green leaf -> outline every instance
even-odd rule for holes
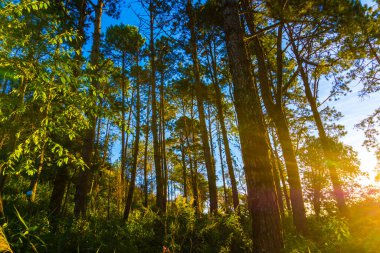
[[[16,207],[14,205],[14,208],[16,212],[16,214],[18,218],[27,230],[29,230],[29,228],[24,220],[21,216]]]

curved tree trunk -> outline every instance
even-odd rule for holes
[[[330,176],[333,187],[333,191],[337,204],[338,209],[342,215],[348,217],[349,215],[345,199],[345,194],[341,184],[340,179],[338,175],[336,166],[334,163],[334,153],[332,149],[332,144],[325,131],[319,111],[318,112],[317,102],[315,98],[312,93],[310,85],[308,76],[303,67],[303,62],[301,59],[298,49],[296,45],[290,28],[288,30],[290,34],[290,39],[293,51],[295,55],[300,72],[301,77],[305,90],[306,97],[308,101],[312,111],[314,120],[316,124],[325,158],[327,161],[327,166]]]

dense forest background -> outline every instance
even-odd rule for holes
[[[347,130],[336,122],[344,116],[330,104],[356,89],[361,97],[377,96],[380,89],[380,4],[378,0],[366,5],[357,0],[258,0],[184,1],[139,0],[133,1],[97,0],[0,0],[0,248],[2,252],[330,252],[378,252],[380,245],[380,189],[377,181],[362,182],[365,175],[355,150],[342,142]],[[364,133],[363,145],[380,159],[379,133],[380,107],[365,113],[355,127]],[[114,24],[126,10],[133,14],[135,27],[128,18]]]

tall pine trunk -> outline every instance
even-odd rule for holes
[[[195,23],[195,13],[193,9],[192,2],[191,0],[187,0],[187,11],[189,19],[189,28],[191,36],[190,41],[191,54],[193,63],[193,70],[195,86],[195,90],[198,110],[200,126],[201,137],[206,168],[208,181],[210,200],[210,213],[216,213],[218,208],[217,193],[216,180],[215,169],[213,165],[210,149],[208,134],[206,125],[206,121],[204,105],[204,86],[200,78],[199,65],[198,55],[197,50],[197,43]]]
[[[273,171],[277,195],[279,207],[281,215],[281,218],[285,218],[285,211],[284,206],[283,199],[280,182],[280,177],[278,167],[278,165],[275,158],[274,152],[271,148],[271,158],[273,169]]]
[[[212,49],[211,42],[209,45],[209,49],[211,61],[211,70],[213,87],[215,92],[216,106],[217,110],[217,114],[220,126],[224,147],[226,158],[227,166],[231,184],[233,204],[235,211],[238,207],[239,203],[239,199],[236,180],[232,161],[232,157],[229,144],[228,136],[226,128],[224,113],[223,109],[222,94],[219,81],[216,62],[216,56]]]
[[[54,220],[61,212],[61,210],[65,193],[65,191],[69,178],[69,170],[68,165],[64,165],[63,167],[57,169],[56,175],[54,181],[54,185],[50,199],[49,207],[50,213],[49,217],[50,217]]]
[[[270,118],[274,121],[280,143],[283,153],[288,176],[291,203],[293,212],[293,221],[296,228],[301,234],[307,234],[307,224],[301,183],[298,165],[294,151],[292,142],[282,103],[282,44],[282,25],[280,25],[278,34],[277,47],[277,86],[275,103],[271,90],[271,85],[268,76],[269,71],[267,67],[263,48],[260,40],[256,35],[253,39],[253,51],[257,59],[258,65],[258,75],[260,87],[264,104],[268,112]],[[256,32],[254,21],[253,12],[248,12],[245,15],[250,33],[253,34]],[[244,1],[246,11],[250,10],[248,1]]]
[[[283,194],[285,198],[285,201],[287,209],[290,213],[292,211],[287,186],[284,174],[284,171],[282,167],[282,163],[279,157],[277,146],[276,136],[274,135],[274,131],[271,131],[271,135],[274,142],[274,148],[273,153],[275,157],[276,167],[278,171],[278,175],[279,174],[282,186]]]
[[[139,151],[140,133],[140,106],[141,108],[140,101],[140,86],[139,73],[137,73],[136,84],[136,126],[135,137],[133,155],[133,160],[131,174],[131,180],[129,184],[129,188],[124,211],[124,220],[128,219],[133,199],[133,197],[135,186],[138,158]],[[137,67],[137,71],[140,71],[138,70],[139,64],[139,59],[138,55],[136,61]],[[136,53],[139,54],[139,52]]]
[[[228,202],[228,198],[226,186],[225,177],[224,165],[223,158],[222,146],[221,142],[220,129],[219,124],[217,124],[217,135],[219,152],[221,168],[222,178],[224,195],[225,208],[227,212],[229,207]]]
[[[126,100],[125,96],[126,91],[125,76],[125,52],[123,52],[122,55],[122,67],[121,88],[122,94],[121,113],[121,154],[120,175],[120,184],[119,195],[120,199],[118,199],[118,207],[120,202],[121,203],[122,203],[123,195],[122,193],[124,188],[126,163],[126,137],[125,110],[125,104]],[[129,121],[128,123],[128,128],[129,126]],[[131,103],[131,107],[132,109],[132,105]]]
[[[186,117],[185,119],[185,132],[186,144],[188,153],[190,170],[191,183],[193,196],[193,206],[195,209],[196,214],[199,215],[199,197],[198,193],[197,176],[197,170],[195,166],[193,161],[195,158],[193,157],[194,153],[194,151],[190,144],[190,130],[192,135],[191,137],[193,141],[194,139],[194,130],[192,122],[190,127],[188,124],[187,119]],[[193,123],[193,103],[192,101],[191,112],[191,120]]]
[[[168,197],[168,167],[166,155],[166,140],[165,131],[166,127],[165,114],[164,105],[165,101],[164,96],[164,89],[165,71],[163,68],[163,63],[161,58],[161,62],[160,79],[161,84],[160,87],[160,113],[161,135],[161,154],[163,173],[163,194],[164,194],[163,198],[163,202],[164,212],[166,212],[166,205]]]
[[[306,97],[308,101],[311,108],[314,120],[316,124],[325,158],[327,161],[327,166],[330,176],[333,187],[333,191],[337,204],[337,206],[341,214],[342,215],[348,217],[349,215],[345,199],[345,194],[339,177],[337,172],[337,168],[334,162],[336,160],[334,156],[334,152],[332,147],[333,143],[332,142],[327,135],[319,112],[316,99],[312,94],[311,87],[309,82],[309,78],[303,66],[303,62],[300,55],[299,51],[295,43],[294,38],[292,34],[291,28],[289,28],[290,39],[293,51],[295,55],[301,77],[305,90]]]
[[[150,88],[149,86],[148,93],[148,97],[146,113],[146,123],[145,136],[144,155],[144,207],[147,208],[148,206],[148,180],[147,165],[148,159],[147,154],[148,156],[149,129],[149,125],[150,105],[150,101],[151,95]]]
[[[180,144],[181,158],[182,168],[183,186],[183,196],[187,202],[188,193],[187,192],[187,177],[186,160],[186,156],[184,142],[184,138],[181,134],[180,139]]]
[[[234,85],[234,97],[238,120],[238,127],[242,151],[242,155],[246,177],[248,197],[248,206],[252,218],[253,244],[253,252],[284,252],[284,246],[280,215],[277,201],[277,197],[270,158],[269,156],[270,150],[262,111],[259,97],[253,81],[251,65],[244,40],[244,31],[241,26],[239,12],[239,4],[237,0],[225,0],[223,5],[224,27],[225,32],[229,63]]]
[[[164,211],[164,194],[163,183],[161,159],[158,134],[157,123],[157,107],[156,84],[156,59],[155,61],[156,54],[154,42],[154,32],[155,14],[155,10],[154,1],[150,0],[149,6],[150,24],[150,55],[151,75],[150,79],[152,91],[152,122],[151,127],[153,138],[154,163],[155,167],[156,177],[156,206],[161,213],[165,212]]]
[[[90,129],[87,130],[83,141],[84,144],[83,149],[83,159],[88,167],[80,171],[77,179],[76,186],[74,213],[75,216],[85,218],[87,209],[88,197],[92,173],[92,163],[93,157],[94,143],[96,128],[96,118],[90,112],[88,117],[90,124]],[[100,46],[101,20],[103,12],[103,0],[99,0],[97,5],[95,7],[94,32],[93,33],[93,43],[90,57],[90,61],[91,65],[97,68],[99,62],[100,52]],[[96,79],[94,85],[96,88],[98,85]],[[91,88],[90,90],[89,95],[92,96]]]
[[[52,218],[60,214],[62,210],[66,188],[69,182],[69,168],[65,166],[57,171],[54,181],[52,193],[50,199],[49,207],[51,214],[51,218]],[[87,7],[87,0],[77,1],[77,8],[79,12],[79,17],[77,26],[77,30],[78,38],[73,46],[75,51],[77,52],[74,57],[78,64],[73,68],[73,72],[75,76],[79,76],[81,71],[81,67],[82,49],[86,40],[84,36],[85,32],[85,26],[87,15],[86,9]],[[75,87],[71,86],[71,90],[75,91]]]

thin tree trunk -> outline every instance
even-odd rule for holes
[[[284,198],[285,196],[285,201],[287,209],[290,213],[292,211],[291,207],[290,200],[287,187],[285,178],[284,173],[284,169],[283,171],[281,160],[280,160],[277,148],[277,143],[273,131],[272,132],[272,137],[274,141],[274,153],[276,161],[278,171],[281,181],[283,192]]]
[[[75,197],[74,214],[77,217],[81,216],[82,218],[86,218],[87,205],[88,201],[88,195],[92,173],[92,164],[93,156],[94,142],[96,127],[96,121],[94,116],[90,113],[88,116],[90,124],[90,129],[86,131],[84,139],[83,156],[84,161],[89,168],[80,171],[77,181]],[[97,5],[95,8],[94,31],[93,36],[93,42],[91,54],[90,59],[91,64],[96,67],[98,66],[100,53],[100,43],[101,21],[103,10],[103,0],[99,0]],[[95,86],[98,86],[96,82],[95,80]],[[90,89],[90,97],[92,93]]]
[[[145,139],[144,156],[144,207],[147,208],[148,206],[148,185],[147,160],[147,152],[148,144],[149,128],[147,124],[147,129],[145,133]]]
[[[111,219],[110,218],[110,207],[111,191],[111,179],[110,181],[111,174],[109,170],[108,177],[108,187],[107,202],[107,220]]]
[[[299,232],[305,235],[308,230],[307,228],[306,215],[298,166],[291,139],[282,104],[282,51],[281,47],[282,37],[282,26],[280,26],[278,35],[277,56],[277,64],[279,69],[277,71],[277,85],[276,102],[273,101],[273,97],[271,91],[271,85],[268,76],[268,71],[263,49],[260,40],[256,35],[253,39],[253,50],[258,62],[258,70],[259,82],[263,100],[266,108],[270,117],[274,121],[277,131],[279,140],[283,153],[287,171],[290,191],[290,196],[293,213],[293,221],[296,228]],[[253,15],[251,12],[245,15],[251,35],[256,32]],[[248,10],[248,4],[245,4],[245,8]]]
[[[280,178],[278,166],[279,166],[275,157],[274,151],[271,147],[271,158],[273,169],[273,171],[276,189],[278,200],[279,207],[282,219],[283,218],[285,218],[285,212],[282,194],[280,182]]]
[[[50,199],[49,208],[51,212],[51,218],[57,217],[64,210],[67,197],[67,193],[69,189],[71,182],[69,171],[68,167],[65,166],[57,171],[54,183],[52,194]],[[75,54],[74,58],[78,64],[74,66],[73,70],[74,76],[79,76],[81,71],[82,55],[82,49],[85,42],[85,25],[87,17],[87,11],[86,13],[87,4],[87,0],[83,0],[79,2],[77,8],[80,14],[78,21],[78,28],[77,30],[78,38],[74,44],[74,48],[77,53]],[[75,86],[71,86],[72,91],[76,90]],[[66,192],[66,198],[64,197]]]
[[[216,57],[215,53],[210,57],[211,61],[212,71],[209,72],[212,74],[213,85],[216,97],[216,105],[218,118],[220,125],[221,132],[223,140],[225,153],[226,157],[227,166],[229,174],[231,184],[232,192],[233,205],[235,210],[239,207],[239,199],[236,181],[232,160],[231,152],[230,150],[228,136],[226,128],[222,99],[222,93],[220,88],[219,79],[217,75]],[[209,43],[209,48],[210,54],[214,51]]]
[[[122,93],[121,120],[121,157],[120,178],[120,188],[119,195],[120,193],[120,198],[117,203],[122,203],[122,189],[124,189],[125,174],[126,164],[126,142],[125,131],[126,133],[125,118],[125,91],[126,93],[125,84],[125,54],[123,51],[122,58],[122,70],[121,85]],[[131,107],[132,109],[132,105],[131,103]],[[129,120],[128,123],[129,125]]]
[[[201,137],[204,155],[206,167],[208,181],[210,200],[210,213],[216,213],[218,208],[217,194],[216,179],[215,171],[212,160],[208,135],[206,124],[204,105],[204,86],[201,81],[200,77],[199,68],[199,63],[197,49],[197,41],[195,27],[195,13],[192,4],[192,0],[187,0],[187,9],[189,20],[189,28],[191,35],[190,42],[191,52],[193,64],[193,71],[195,83],[195,88],[198,111],[199,116]]]
[[[3,194],[6,178],[7,180],[7,176],[8,175],[4,174],[3,166],[0,166],[0,218],[4,217],[5,216],[4,209]]]
[[[60,214],[65,214],[66,212],[66,206],[69,195],[71,185],[73,181],[74,177],[75,175],[76,177],[76,173],[77,169],[75,168],[74,172],[71,178],[69,178],[67,187],[66,188],[64,199],[61,210]]]
[[[187,180],[186,163],[186,157],[184,143],[183,137],[181,134],[180,139],[180,144],[181,158],[183,173],[183,195],[187,203],[187,195],[188,197],[187,190]]]
[[[121,169],[123,169],[122,171],[121,184],[119,192],[119,200],[118,205],[124,203],[127,197],[128,182],[129,174],[127,173],[130,171],[126,169],[127,165],[127,160],[128,148],[129,138],[131,135],[128,130],[125,136],[124,150],[123,153],[125,158],[124,165]],[[132,92],[131,99],[129,103],[129,107],[128,118],[127,122],[126,129],[130,129],[131,127],[133,108],[134,101],[135,97],[135,90],[133,86],[132,88]],[[120,211],[120,206],[118,206],[118,210]],[[133,144],[133,140],[132,138],[132,142]],[[133,149],[133,147],[130,148]]]
[[[208,123],[208,125],[209,141],[210,145],[211,157],[213,167],[215,170],[215,161],[214,146],[212,134],[212,127],[211,110],[210,105],[207,105],[207,113],[206,115]]]
[[[220,159],[221,168],[222,176],[223,186],[224,194],[225,208],[227,212],[228,210],[228,198],[225,179],[224,165],[223,160],[222,145],[221,143],[220,128],[218,123],[217,125],[218,143]]]
[[[319,183],[317,183],[313,188],[313,206],[315,213],[316,217],[318,218],[320,217],[321,203],[321,188]]]
[[[133,157],[133,161],[131,175],[131,180],[129,184],[129,188],[125,207],[124,212],[124,220],[127,220],[129,216],[130,210],[132,204],[136,178],[139,148],[140,136],[140,84],[139,75],[137,72],[136,85],[136,130],[134,146]],[[136,60],[137,68],[139,67],[139,58],[138,56]],[[139,52],[136,53],[139,54]]]
[[[248,206],[252,218],[253,244],[253,252],[284,252],[284,247],[281,223],[271,163],[269,155],[270,148],[268,143],[264,120],[259,97],[253,81],[251,65],[244,40],[244,32],[240,24],[239,5],[237,0],[226,0],[223,7],[224,27],[230,68],[233,79],[234,87],[234,97],[238,120],[238,127],[242,150],[242,155],[246,177],[248,197]]]
[[[161,151],[163,171],[163,175],[164,183],[163,181],[164,195],[163,199],[164,203],[163,205],[164,209],[165,213],[167,208],[166,204],[168,195],[168,168],[166,156],[166,144],[165,129],[166,121],[165,123],[164,100],[164,79],[165,75],[164,70],[160,70],[161,74],[160,82],[161,80],[160,91],[160,107],[161,137]],[[160,64],[163,65],[163,63]]]
[[[34,176],[30,184],[29,188],[31,192],[30,201],[31,203],[35,202],[36,195],[38,183],[39,178],[41,174],[43,168],[45,152],[45,144],[44,144],[41,152],[39,164],[37,171]]]
[[[188,152],[189,156],[190,173],[192,185],[193,198],[194,200],[193,205],[195,209],[196,214],[199,215],[199,203],[198,190],[196,176],[196,170],[194,173],[193,160],[193,152]],[[188,132],[189,126],[187,125],[187,121],[185,117],[185,130],[186,130],[185,134],[186,140],[187,149],[188,151],[191,146],[190,147],[189,134],[189,130]],[[193,116],[192,118],[191,116],[191,120],[193,120]],[[192,138],[193,140],[195,139],[193,138]],[[194,133],[193,136],[194,138]],[[192,116],[192,112],[191,115]]]
[[[285,164],[287,170],[288,180],[290,192],[290,197],[291,203],[294,222],[297,229],[303,234],[307,234],[307,230],[306,215],[302,193],[302,189],[298,166],[296,158],[294,153],[293,146],[291,140],[289,131],[283,115],[280,112],[279,118],[281,118],[277,122],[278,139],[282,148]]]
[[[46,149],[46,143],[45,139],[47,138],[47,134],[48,130],[47,127],[44,127],[44,132],[45,132],[42,138],[43,143],[40,156],[39,165],[37,170],[30,184],[29,189],[31,191],[30,202],[35,202],[36,195],[37,191],[38,182],[43,169],[45,155]],[[51,94],[49,90],[47,97],[48,100],[47,105],[45,111],[45,120],[49,120],[49,114],[51,106]]]
[[[151,93],[150,90],[150,86],[148,92],[148,97],[146,115],[146,123],[145,138],[144,157],[144,207],[147,208],[148,206],[148,184],[147,165],[148,157],[147,159],[148,150],[149,130],[149,121],[150,109],[149,109]]]
[[[105,165],[106,159],[108,155],[108,148],[110,136],[110,129],[111,123],[110,125],[110,121],[108,118],[106,125],[105,142],[104,140],[103,155],[102,160],[100,166],[103,167]]]
[[[327,161],[327,166],[330,176],[333,187],[333,191],[337,204],[338,209],[343,216],[349,217],[349,211],[348,211],[345,199],[345,194],[343,189],[342,184],[338,175],[336,166],[334,163],[335,159],[334,156],[334,152],[332,148],[333,143],[332,142],[327,135],[324,128],[320,114],[318,110],[317,102],[315,98],[312,93],[310,85],[308,76],[303,67],[303,63],[300,56],[299,52],[294,40],[292,33],[291,28],[288,28],[290,40],[292,46],[293,52],[295,55],[300,72],[301,77],[305,90],[306,97],[308,101],[312,111],[314,120],[316,124],[325,158]]]
[[[151,76],[152,98],[152,126],[153,141],[154,161],[156,176],[156,206],[161,213],[165,212],[164,211],[164,194],[162,172],[161,159],[159,146],[157,126],[157,116],[156,81],[156,62],[155,60],[156,54],[154,42],[154,30],[155,14],[155,10],[154,1],[150,0],[149,4],[150,20],[150,54]]]

